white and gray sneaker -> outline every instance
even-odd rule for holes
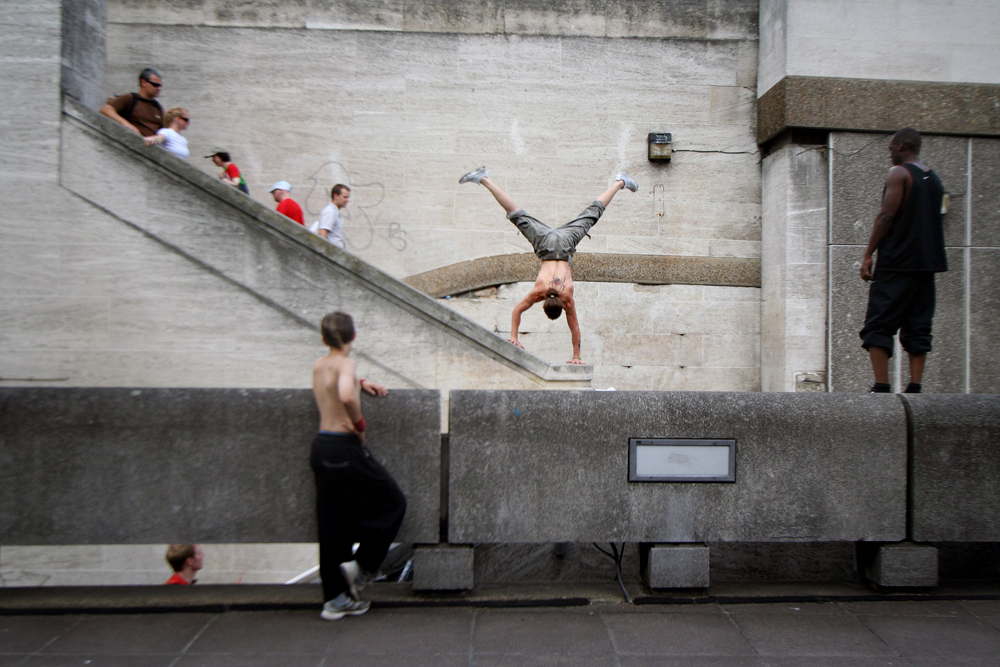
[[[618,171],[614,177],[616,181],[623,181],[625,189],[635,192],[638,190],[638,186],[635,180],[633,180],[625,171]]]
[[[372,582],[373,578],[362,570],[356,560],[351,561],[339,564],[340,570],[348,586],[350,596],[357,601],[361,601],[361,594],[366,587]]]
[[[485,166],[483,166],[469,173],[460,178],[459,183],[474,182],[479,184],[483,178],[488,177],[489,175]]]
[[[370,607],[370,602],[364,601],[357,601],[342,594],[335,599],[325,602],[320,617],[324,620],[332,621],[341,619],[346,615],[361,615],[367,612]]]

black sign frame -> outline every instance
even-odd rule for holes
[[[736,483],[736,439],[677,438],[629,438],[629,473],[628,482],[635,483],[657,482],[662,483],[678,482],[689,483],[698,482],[721,483]],[[729,448],[729,461],[728,472],[727,476],[705,477],[661,477],[641,476],[636,473],[636,446],[649,446],[716,447],[724,446]]]

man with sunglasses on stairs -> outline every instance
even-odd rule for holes
[[[163,126],[163,108],[155,98],[159,95],[162,89],[162,80],[158,72],[151,68],[145,68],[139,75],[139,92],[129,93],[109,99],[99,112],[128,129],[145,137],[156,135]]]

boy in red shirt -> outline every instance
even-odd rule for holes
[[[218,177],[224,182],[235,187],[246,194],[250,194],[245,179],[243,178],[239,169],[231,160],[230,153],[224,149],[218,148],[212,154],[206,157],[211,158],[216,166],[223,168]]]
[[[168,585],[190,585],[196,583],[195,575],[203,568],[204,556],[201,546],[194,544],[171,544],[167,550],[166,559],[174,571],[174,575],[164,583]]]
[[[286,181],[278,181],[271,187],[270,192],[277,203],[278,201],[277,212],[282,214],[290,218],[304,227],[304,218],[302,209],[291,197],[291,185]]]

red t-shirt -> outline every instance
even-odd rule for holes
[[[182,577],[179,573],[175,573],[171,578],[166,581],[164,585],[189,585],[195,582],[189,582]]]
[[[277,212],[282,214],[290,218],[300,224],[304,226],[304,218],[302,209],[295,201],[290,198],[287,198],[278,204],[277,208]]]
[[[227,169],[227,174],[230,179],[236,181],[240,178],[241,174],[239,169],[234,163],[230,163]]]

